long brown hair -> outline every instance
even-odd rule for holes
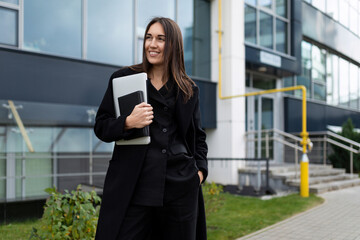
[[[162,81],[165,82],[170,78],[174,79],[174,80],[178,87],[182,91],[184,98],[185,103],[192,97],[193,93],[193,88],[192,88],[195,84],[191,78],[187,75],[185,71],[184,58],[184,52],[182,36],[181,31],[178,25],[172,20],[168,18],[160,17],[156,17],[151,20],[147,26],[145,31],[144,38],[145,39],[150,27],[155,23],[160,23],[164,29],[165,35],[164,63],[164,69],[166,69],[162,77]],[[130,68],[136,71],[143,71],[147,73],[151,72],[152,65],[147,59],[146,55],[145,46],[145,40],[143,46],[143,50],[142,63],[135,65],[131,66]]]

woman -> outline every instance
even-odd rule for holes
[[[153,18],[146,28],[143,49],[143,60],[141,64],[121,69],[112,75],[107,90],[97,113],[94,130],[98,138],[106,142],[111,142],[131,136],[131,130],[149,125],[151,141],[150,145],[115,145],[112,158],[106,176],[96,238],[106,240],[119,239],[123,240],[134,239],[198,240],[206,238],[206,230],[204,204],[200,185],[207,178],[207,152],[206,135],[200,126],[199,90],[193,81],[186,75],[184,66],[183,47],[181,31],[175,22],[167,18]],[[129,116],[115,117],[111,79],[146,71],[148,78],[147,82],[148,102],[137,105]]]

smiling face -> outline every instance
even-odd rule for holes
[[[145,36],[145,42],[144,46],[148,62],[154,66],[161,66],[164,62],[165,37],[165,33],[163,28],[161,24],[157,22],[153,24],[152,24],[149,29]]]

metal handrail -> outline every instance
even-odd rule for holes
[[[297,178],[297,170],[299,161],[298,160],[298,151],[302,151],[304,149],[296,143],[301,143],[302,139],[296,136],[289,133],[284,132],[278,129],[273,128],[271,129],[264,129],[259,132],[264,133],[266,134],[265,138],[261,137],[260,140],[261,141],[265,140],[266,144],[265,143],[266,149],[266,157],[269,157],[269,140],[273,140],[289,147],[294,149],[295,157],[295,163],[294,161],[295,167],[295,174],[296,172],[295,178]],[[257,141],[259,140],[257,137],[256,133],[258,133],[258,131],[249,131],[245,133],[245,135],[248,143],[249,142],[253,141]],[[289,138],[295,141],[295,143],[282,139],[283,138],[273,136],[269,138],[267,135],[271,133],[278,134],[278,135]],[[254,137],[255,138],[249,139],[247,136],[253,133]]]
[[[319,142],[323,141],[324,143],[323,149],[324,153],[324,165],[326,165],[326,158],[327,152],[326,143],[332,144],[346,150],[350,152],[350,173],[353,174],[353,154],[360,154],[360,143],[354,141],[337,134],[330,131],[323,131],[319,132],[312,132],[308,134],[314,136],[319,135],[323,135],[323,137],[317,138],[312,138],[312,142]],[[260,139],[260,141],[268,141],[268,139],[273,140],[297,150],[303,149],[295,143],[290,142],[278,137],[273,136],[269,138],[264,136],[258,139],[256,133],[259,131],[250,131],[245,134],[247,138],[247,142],[257,141]],[[272,132],[291,139],[299,143],[302,139],[292,134],[284,132],[280,130],[276,129],[266,129],[259,132],[269,134]],[[254,134],[254,137],[250,139],[247,136],[251,134]],[[295,157],[295,162],[297,165],[297,151],[295,151],[296,156]],[[332,137],[332,138],[326,137],[328,136]],[[338,140],[331,139],[333,138],[337,139]],[[269,145],[267,143],[266,147]]]

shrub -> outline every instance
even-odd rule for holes
[[[215,212],[220,208],[223,203],[223,199],[220,194],[221,193],[223,192],[223,186],[221,185],[216,184],[214,182],[210,183],[205,183],[202,188],[204,197],[206,216],[212,215],[210,214],[214,212]]]
[[[44,207],[44,213],[41,221],[42,223],[40,229],[33,228],[33,232],[31,234],[30,239],[88,239],[94,239],[95,235],[100,206],[100,198],[95,191],[89,192],[85,192],[81,190],[81,185],[78,185],[77,190],[70,193],[65,189],[65,194],[62,194],[57,191],[55,187],[44,190],[51,195],[47,200]]]
[[[345,168],[347,172],[350,172],[350,152],[344,149],[332,144],[332,146],[334,153],[329,156],[329,159],[334,167],[337,168]],[[360,142],[360,133],[355,132],[354,130],[354,126],[351,119],[350,118],[343,124],[342,129],[342,131],[338,134],[342,136],[352,140],[356,142]],[[353,153],[353,168],[354,172],[359,172],[360,170],[360,159],[359,154],[357,154]],[[347,143],[343,143],[343,144],[348,145]]]

